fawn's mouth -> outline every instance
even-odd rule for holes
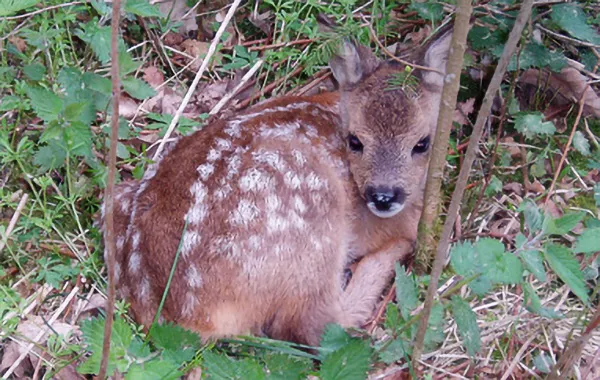
[[[367,205],[368,209],[376,216],[382,218],[390,218],[396,215],[401,212],[404,208],[404,203],[400,204],[401,203],[392,203],[386,210],[382,210],[376,206],[375,202],[368,202]]]

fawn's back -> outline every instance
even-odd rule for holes
[[[324,325],[332,322],[354,327],[366,322],[392,271],[394,261],[410,254],[415,240],[430,141],[437,116],[442,75],[434,73],[421,74],[419,87],[408,89],[390,84],[403,67],[377,61],[367,49],[345,43],[342,53],[330,62],[342,91],[309,97],[286,97],[268,101],[226,121],[217,121],[202,130],[180,139],[147,171],[141,181],[120,184],[114,201],[117,242],[117,285],[120,295],[129,301],[137,321],[150,326],[174,264],[175,270],[161,316],[198,332],[204,338],[251,333],[317,345]],[[448,43],[447,36],[432,44],[424,56],[424,64],[442,70]],[[351,260],[364,257],[346,288],[343,273]]]

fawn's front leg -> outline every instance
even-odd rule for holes
[[[345,314],[345,324],[348,326],[360,326],[367,322],[372,315],[374,308],[380,299],[382,293],[395,273],[395,261],[408,257],[414,251],[414,243],[407,241],[400,241],[392,247],[387,249],[375,252],[364,257],[360,260],[347,287],[343,293],[341,305]]]

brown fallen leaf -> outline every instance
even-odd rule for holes
[[[171,47],[179,47],[182,42],[183,42],[185,38],[184,37],[181,33],[176,33],[171,31],[167,33],[163,39],[163,43],[168,46]]]
[[[415,32],[411,32],[407,34],[407,40],[412,40],[415,46],[421,44],[429,35],[430,37],[431,31],[432,29],[430,25],[426,24]]]
[[[196,103],[202,112],[209,112],[221,99],[225,94],[227,90],[228,86],[228,80],[224,80],[204,85],[203,87],[196,91]]]
[[[27,44],[25,40],[17,36],[12,36],[8,38],[8,41],[14,45],[19,52],[24,52],[27,47]]]
[[[147,83],[155,89],[163,83],[164,83],[164,75],[161,70],[154,66],[148,66],[143,71],[144,73],[143,78]]]
[[[524,195],[523,194],[523,185],[517,182],[512,182],[503,186],[503,191],[510,193],[514,193],[520,196]]]
[[[530,191],[536,194],[539,194],[544,192],[545,190],[545,188],[537,179],[527,187],[527,191]]]
[[[273,32],[273,21],[272,23],[273,12],[269,11],[262,13],[255,12],[253,11],[250,15],[248,19],[254,26],[258,28],[270,38]]]
[[[510,137],[505,137],[500,139],[501,144],[502,143],[509,144],[504,146],[504,148],[505,148],[509,151],[511,158],[516,159],[522,158],[521,157],[521,150],[518,146],[514,145],[515,143],[514,138],[509,136]]]
[[[0,364],[0,374],[9,368],[10,368],[20,355],[20,344],[14,341],[10,341],[4,346],[4,350]],[[23,360],[17,368],[13,371],[14,378],[19,379],[24,378],[26,372],[32,372],[32,366],[30,360]]]
[[[182,22],[181,26],[179,27],[178,32],[188,35],[198,30],[198,26],[196,22],[196,12],[189,12],[191,8],[188,6],[186,1],[182,0],[164,0],[160,2],[159,9],[164,15],[170,15],[170,22]]]
[[[464,102],[459,102],[454,112],[454,116],[453,121],[456,122],[462,126],[470,123],[467,118],[474,110],[475,98],[471,98]]]
[[[184,53],[191,57],[195,60],[191,67],[195,69],[199,69],[202,63],[202,58],[205,57],[208,51],[210,44],[209,42],[198,41],[193,39],[187,39],[181,43],[181,47]],[[213,58],[212,64],[215,64],[215,62],[219,62],[221,57],[219,53],[214,53]],[[190,58],[186,57],[186,61],[189,62]]]
[[[527,70],[519,77],[519,83],[532,86],[548,93],[547,99],[551,99],[550,104],[555,107],[564,107],[577,102],[581,99],[585,100],[584,114],[600,117],[600,97],[589,84],[588,78],[575,68],[578,63],[569,61],[569,66],[556,73],[551,73],[546,70],[532,69]]]
[[[130,119],[134,117],[137,111],[138,106],[137,102],[130,98],[122,94],[120,98],[119,107],[119,115],[126,119]]]

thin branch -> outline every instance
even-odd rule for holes
[[[0,18],[0,20],[15,20],[25,18],[46,12],[55,9],[71,6],[84,4],[87,2],[81,1],[77,1],[73,2],[67,3],[51,6],[34,11],[27,13],[21,15],[8,17]]]
[[[209,113],[209,115],[213,115],[217,114],[230,99],[237,94],[239,90],[243,87],[262,65],[264,61],[260,58],[254,65],[243,77],[238,85],[231,91],[226,94],[213,108]]]
[[[533,0],[524,0],[497,67],[486,92],[483,103],[479,112],[469,144],[464,161],[459,174],[456,185],[447,214],[434,263],[423,312],[417,333],[413,357],[413,367],[418,364],[422,350],[424,338],[428,325],[429,313],[434,301],[440,275],[443,269],[453,227],[456,220],[472,165],[474,161],[485,122],[490,114],[494,98],[499,89],[508,65],[515,52],[523,30],[529,19],[532,10]],[[459,23],[458,18],[455,25]]]
[[[5,236],[4,240],[0,242],[0,254],[8,241],[9,237],[14,229],[23,209],[24,208],[29,196],[26,192],[21,199],[7,227],[5,232]]]
[[[112,96],[113,106],[111,118],[111,131],[109,157],[108,164],[108,173],[107,186],[104,193],[105,209],[105,221],[106,227],[105,244],[108,278],[107,304],[106,311],[104,335],[102,355],[98,377],[102,380],[106,377],[110,348],[116,292],[115,285],[115,265],[116,245],[113,208],[114,210],[114,190],[116,171],[116,158],[119,123],[120,81],[118,59],[119,26],[121,10],[121,0],[113,0],[111,27],[111,64]]]
[[[203,74],[211,60],[221,39],[221,37],[234,14],[241,1],[242,0],[234,0],[234,1],[219,28],[200,67],[190,87],[170,124],[153,157],[153,161],[157,159],[161,153],[167,141],[174,130],[185,108],[189,102]]]
[[[553,192],[556,182],[561,171],[565,161],[573,139],[581,118],[582,114],[585,104],[585,95],[589,88],[589,86],[587,86],[582,95],[580,101],[578,113],[567,142],[557,168],[556,167],[555,173],[546,197],[545,204],[547,204]]]

